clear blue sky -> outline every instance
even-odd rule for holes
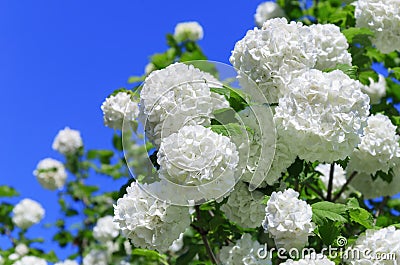
[[[204,27],[205,35],[204,40],[200,42],[209,59],[228,63],[228,59],[235,42],[243,37],[246,31],[254,26],[253,15],[257,6],[261,1],[252,0],[240,1],[151,1],[139,0],[97,1],[67,0],[2,0],[0,4],[0,108],[1,120],[0,185],[12,185],[23,195],[10,201],[16,202],[25,197],[30,197],[42,203],[46,209],[46,217],[42,223],[53,222],[59,215],[56,194],[41,188],[32,174],[38,161],[46,157],[63,158],[51,149],[53,139],[57,132],[67,126],[80,130],[86,147],[91,149],[111,147],[112,130],[103,126],[100,106],[105,97],[115,89],[125,85],[128,75],[141,75],[151,53],[165,51],[165,34],[173,31],[175,24],[182,21],[197,20]],[[35,225],[28,234],[33,237],[43,234],[45,230],[39,225]],[[8,239],[0,237],[0,248],[8,245]],[[68,254],[54,247],[59,257],[63,258]],[[45,249],[52,249],[51,245],[47,244]],[[104,177],[99,177],[100,182],[104,183]]]

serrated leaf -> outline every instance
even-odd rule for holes
[[[341,231],[342,225],[339,223],[326,222],[318,227],[318,232],[320,237],[325,245],[332,245],[338,237],[339,236]]]
[[[318,202],[311,205],[313,214],[312,220],[318,225],[324,225],[327,221],[342,222],[344,223],[348,221],[345,217],[347,208],[345,204],[334,203],[325,201],[323,202]]]
[[[355,36],[360,35],[373,36],[374,34],[371,30],[367,28],[352,27],[347,29],[342,30],[342,32],[346,38],[349,43],[352,43]]]
[[[4,186],[0,186],[0,197],[12,197],[19,196],[19,193],[13,188],[9,186],[3,185]]]
[[[349,211],[350,220],[359,224],[363,226],[368,229],[369,229],[373,228],[374,224],[374,219],[372,215],[366,210],[362,208],[350,208]]]
[[[210,88],[210,91],[224,96],[229,103],[231,108],[232,108],[237,112],[238,112],[244,109],[248,106],[247,99],[246,95],[242,91],[238,89],[232,88],[226,85],[223,85],[223,87],[217,88]]]

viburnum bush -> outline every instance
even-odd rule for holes
[[[231,50],[230,65],[208,61],[197,42],[204,36],[203,28],[196,22],[178,23],[173,34],[166,35],[168,50],[152,55],[143,75],[130,77],[126,88],[116,90],[107,96],[101,107],[105,126],[114,129],[113,150],[87,150],[79,131],[66,127],[57,134],[51,147],[65,157],[62,162],[48,157],[40,161],[32,172],[43,188],[57,192],[61,215],[51,226],[57,229],[51,239],[27,238],[26,233],[30,227],[41,222],[46,212],[41,203],[25,198],[15,205],[8,203],[6,197],[18,196],[18,192],[9,186],[0,186],[0,234],[10,238],[12,247],[0,251],[0,265],[37,265],[53,263],[58,265],[197,264],[400,264],[400,199],[394,195],[400,194],[400,111],[400,4],[399,0],[317,1],[308,8],[300,2],[279,0],[258,5],[254,17],[257,27],[246,32]],[[61,247],[76,246],[67,260],[59,260],[53,251],[46,252],[36,246],[45,239]],[[126,185],[115,186],[112,192],[104,192],[100,186],[86,184],[101,173],[115,180],[126,179]],[[387,76],[375,71],[387,68]],[[358,255],[349,257],[347,249]],[[70,219],[81,221],[71,226]]]

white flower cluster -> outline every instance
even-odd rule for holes
[[[45,188],[51,190],[61,189],[64,185],[67,177],[67,174],[64,165],[60,161],[50,158],[45,158],[39,162],[36,168],[33,172],[40,184]]]
[[[340,28],[338,26],[331,24],[314,24],[310,26],[314,37],[317,53],[317,58],[316,65],[313,67],[320,70],[322,70],[329,68],[334,68],[338,64],[344,64],[351,65],[352,60],[351,54],[347,50],[349,47],[346,37],[340,32]]]
[[[53,149],[59,152],[64,155],[72,154],[76,152],[77,152],[77,150],[83,146],[83,144],[81,136],[79,131],[68,128],[70,127],[65,127],[65,129],[59,131],[54,140],[52,146]]]
[[[10,254],[8,258],[11,260],[16,260],[24,256],[29,253],[29,249],[25,244],[21,243],[15,247],[15,253]]]
[[[307,255],[302,259],[295,261],[294,261],[290,259],[282,263],[279,264],[283,265],[335,265],[335,262],[332,261],[328,259],[325,255],[321,254],[316,254],[318,255]]]
[[[103,113],[104,124],[109,127],[114,129],[121,130],[122,129],[124,120],[130,123],[134,122],[137,117],[138,117],[139,111],[138,103],[133,101],[130,94],[126,92],[119,92],[115,95],[112,95],[105,100],[102,104],[101,109]]]
[[[256,14],[254,16],[255,22],[257,26],[261,28],[262,27],[264,22],[268,20],[273,18],[284,17],[286,16],[284,11],[277,3],[267,1],[269,2],[264,2],[258,5],[258,6],[256,10]]]
[[[235,184],[235,172],[238,162],[239,157],[235,146],[228,137],[216,133],[211,130],[200,125],[186,126],[175,133],[162,140],[160,148],[157,154],[157,161],[160,166],[159,173],[161,179],[166,179],[177,184],[187,186],[196,186],[203,199],[208,200],[218,199],[231,190]],[[193,200],[198,201],[198,198],[193,197]]]
[[[126,189],[127,193],[117,201],[117,205],[114,205],[114,222],[116,222],[124,235],[129,238],[135,246],[163,252],[167,250],[171,245],[190,224],[190,215],[187,207],[183,207],[171,205],[164,201],[157,200],[140,188],[135,181]],[[158,183],[153,183],[147,186],[158,185]]]
[[[312,69],[295,79],[289,86],[290,92],[279,100],[274,119],[278,129],[284,133],[289,145],[294,153],[298,154],[299,157],[308,161],[318,161],[330,163],[337,160],[344,159],[350,155],[359,142],[361,133],[369,114],[369,97],[361,91],[362,84],[359,82],[350,78],[340,70],[336,70],[329,73],[324,73],[318,70]]]
[[[72,260],[66,260],[62,262],[58,262],[53,265],[79,265],[76,261]]]
[[[101,242],[106,242],[113,239],[119,235],[119,232],[117,224],[113,222],[113,217],[111,216],[105,216],[99,219],[98,219],[96,224],[94,228],[93,229],[93,237],[97,240]]]
[[[362,87],[362,91],[367,94],[370,98],[371,104],[378,104],[385,95],[386,97],[386,81],[383,75],[379,74],[378,78],[378,82],[376,82],[371,78],[369,78],[370,84],[369,86],[364,86]]]
[[[264,210],[265,206],[261,203],[264,196],[261,192],[257,191],[250,192],[247,185],[240,181],[236,185],[233,191],[231,192],[227,201],[224,205],[221,206],[221,211],[224,212],[228,219],[234,222],[240,226],[244,228],[255,228],[261,226],[262,222],[264,218]]]
[[[5,261],[4,260],[2,256],[0,256],[0,265],[3,265]]]
[[[359,27],[370,28],[374,33],[374,37],[371,42],[383,53],[388,53],[396,50],[400,52],[400,5],[398,0],[359,0],[355,2],[356,9],[355,10],[356,26]]]
[[[191,65],[187,65],[182,63],[176,63],[169,66],[164,69],[152,72],[145,80],[143,87],[140,94],[140,118],[142,123],[145,124],[146,135],[158,148],[162,139],[176,132],[185,125],[209,125],[213,110],[229,107],[228,103],[223,96],[210,92],[210,87],[220,87],[221,83],[208,73],[203,72]]]
[[[361,257],[350,261],[350,263],[354,265],[371,264],[389,265],[400,264],[400,239],[400,230],[396,230],[393,226],[376,230],[367,230],[364,234],[360,235],[356,242],[352,247],[352,249],[358,249]],[[383,257],[382,253],[387,255],[391,253],[395,255],[395,259],[382,259],[374,260],[370,258],[377,257],[377,254],[379,254]]]
[[[244,234],[236,243],[236,245],[225,246],[220,249],[219,257],[221,264],[228,265],[270,265],[272,264],[270,260],[262,259],[258,257],[258,250],[264,247],[257,241],[252,239],[251,234]]]
[[[177,24],[175,28],[174,35],[175,38],[177,42],[180,42],[188,40],[194,41],[201,40],[203,37],[203,29],[201,25],[197,22],[193,21],[194,22],[182,22]]]
[[[17,261],[12,264],[15,265],[47,265],[47,263],[45,259],[39,258],[35,256],[24,256],[24,257]]]
[[[106,251],[99,250],[95,249],[92,249],[83,259],[83,265],[108,265],[108,256]]]
[[[332,187],[332,192],[335,192],[341,189],[342,187],[346,182],[346,172],[340,165],[336,164],[335,163],[334,169]],[[326,188],[328,188],[330,176],[330,172],[331,166],[330,164],[320,164],[314,169],[317,171],[321,173],[321,174],[320,178]],[[324,189],[322,194],[326,195],[326,191]],[[344,193],[341,195],[345,197],[345,194]]]
[[[337,26],[327,24],[308,27],[299,22],[290,22],[289,25],[285,18],[275,18],[266,21],[263,25],[262,29],[249,30],[244,38],[237,42],[229,60],[238,71],[238,78],[243,87],[250,86],[251,80],[255,82],[263,92],[269,101],[275,103],[290,90],[287,86],[294,79],[306,71],[315,68],[323,70],[326,67],[332,67],[338,64],[351,64],[351,57],[347,50],[348,46],[346,39]]]
[[[269,101],[276,103],[280,97],[284,95],[287,90],[286,86],[292,79],[305,71],[305,69],[312,68],[316,63],[315,43],[310,29],[302,25],[302,23],[290,22],[289,25],[285,18],[275,18],[266,21],[261,29],[256,28],[249,30],[244,38],[237,42],[230,58],[230,62],[238,71],[238,79],[245,88],[248,82],[247,78],[249,78],[259,86]]]
[[[39,223],[43,218],[45,213],[45,211],[41,205],[37,202],[33,200],[29,199],[23,199],[14,207],[12,220],[15,225],[23,229],[26,229],[30,227],[35,224]]]
[[[363,172],[358,173],[352,181],[351,184],[356,190],[362,193],[365,199],[370,199],[377,198],[383,196],[393,196],[399,193],[400,189],[400,164],[398,164],[392,168],[393,173],[392,176],[392,180],[390,183],[386,181],[379,177],[374,180],[371,175]]]
[[[170,245],[172,246],[169,246],[168,250],[174,253],[180,251],[182,248],[184,244],[183,240],[184,234],[185,233],[181,233],[179,237],[177,238],[179,239],[174,240],[172,244]]]
[[[396,133],[397,127],[393,125],[387,116],[379,114],[369,116],[367,122],[368,123],[364,130],[363,136],[361,138],[361,142],[352,154],[348,167],[350,171],[364,172],[368,174],[374,174],[378,171],[382,171],[386,173],[397,163],[400,163],[400,148],[399,141],[400,137]]]
[[[266,215],[263,224],[264,229],[273,237],[278,248],[282,247],[288,250],[292,248],[301,249],[308,243],[308,238],[312,233],[314,229],[314,225],[311,220],[312,218],[312,211],[311,206],[306,203],[305,201],[298,199],[299,193],[292,189],[288,189],[283,192],[273,192],[269,200],[265,209]]]

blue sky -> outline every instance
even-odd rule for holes
[[[229,1],[168,1],[120,0],[116,1],[48,0],[2,0],[0,4],[0,83],[1,101],[0,105],[1,121],[0,137],[1,141],[0,164],[0,185],[11,185],[21,193],[21,197],[10,200],[16,202],[25,197],[32,198],[42,203],[46,209],[46,217],[42,223],[50,223],[60,216],[55,193],[41,188],[32,174],[38,161],[46,157],[63,158],[50,148],[54,137],[65,126],[80,130],[86,147],[90,149],[111,148],[112,130],[103,126],[100,106],[106,96],[115,89],[125,85],[129,75],[141,75],[150,55],[165,50],[165,34],[173,31],[175,23],[192,20],[199,21],[204,28],[205,37],[200,43],[209,59],[227,63],[235,42],[243,37],[246,31],[254,26],[253,15],[257,6],[261,1],[248,0],[235,2]],[[35,225],[28,234],[33,237],[38,236],[50,237],[40,225]],[[59,257],[64,258],[68,253],[54,247]],[[0,237],[0,248],[8,245],[8,239]],[[52,244],[46,244],[45,249],[53,249]],[[101,183],[106,183],[103,176],[98,178]]]

